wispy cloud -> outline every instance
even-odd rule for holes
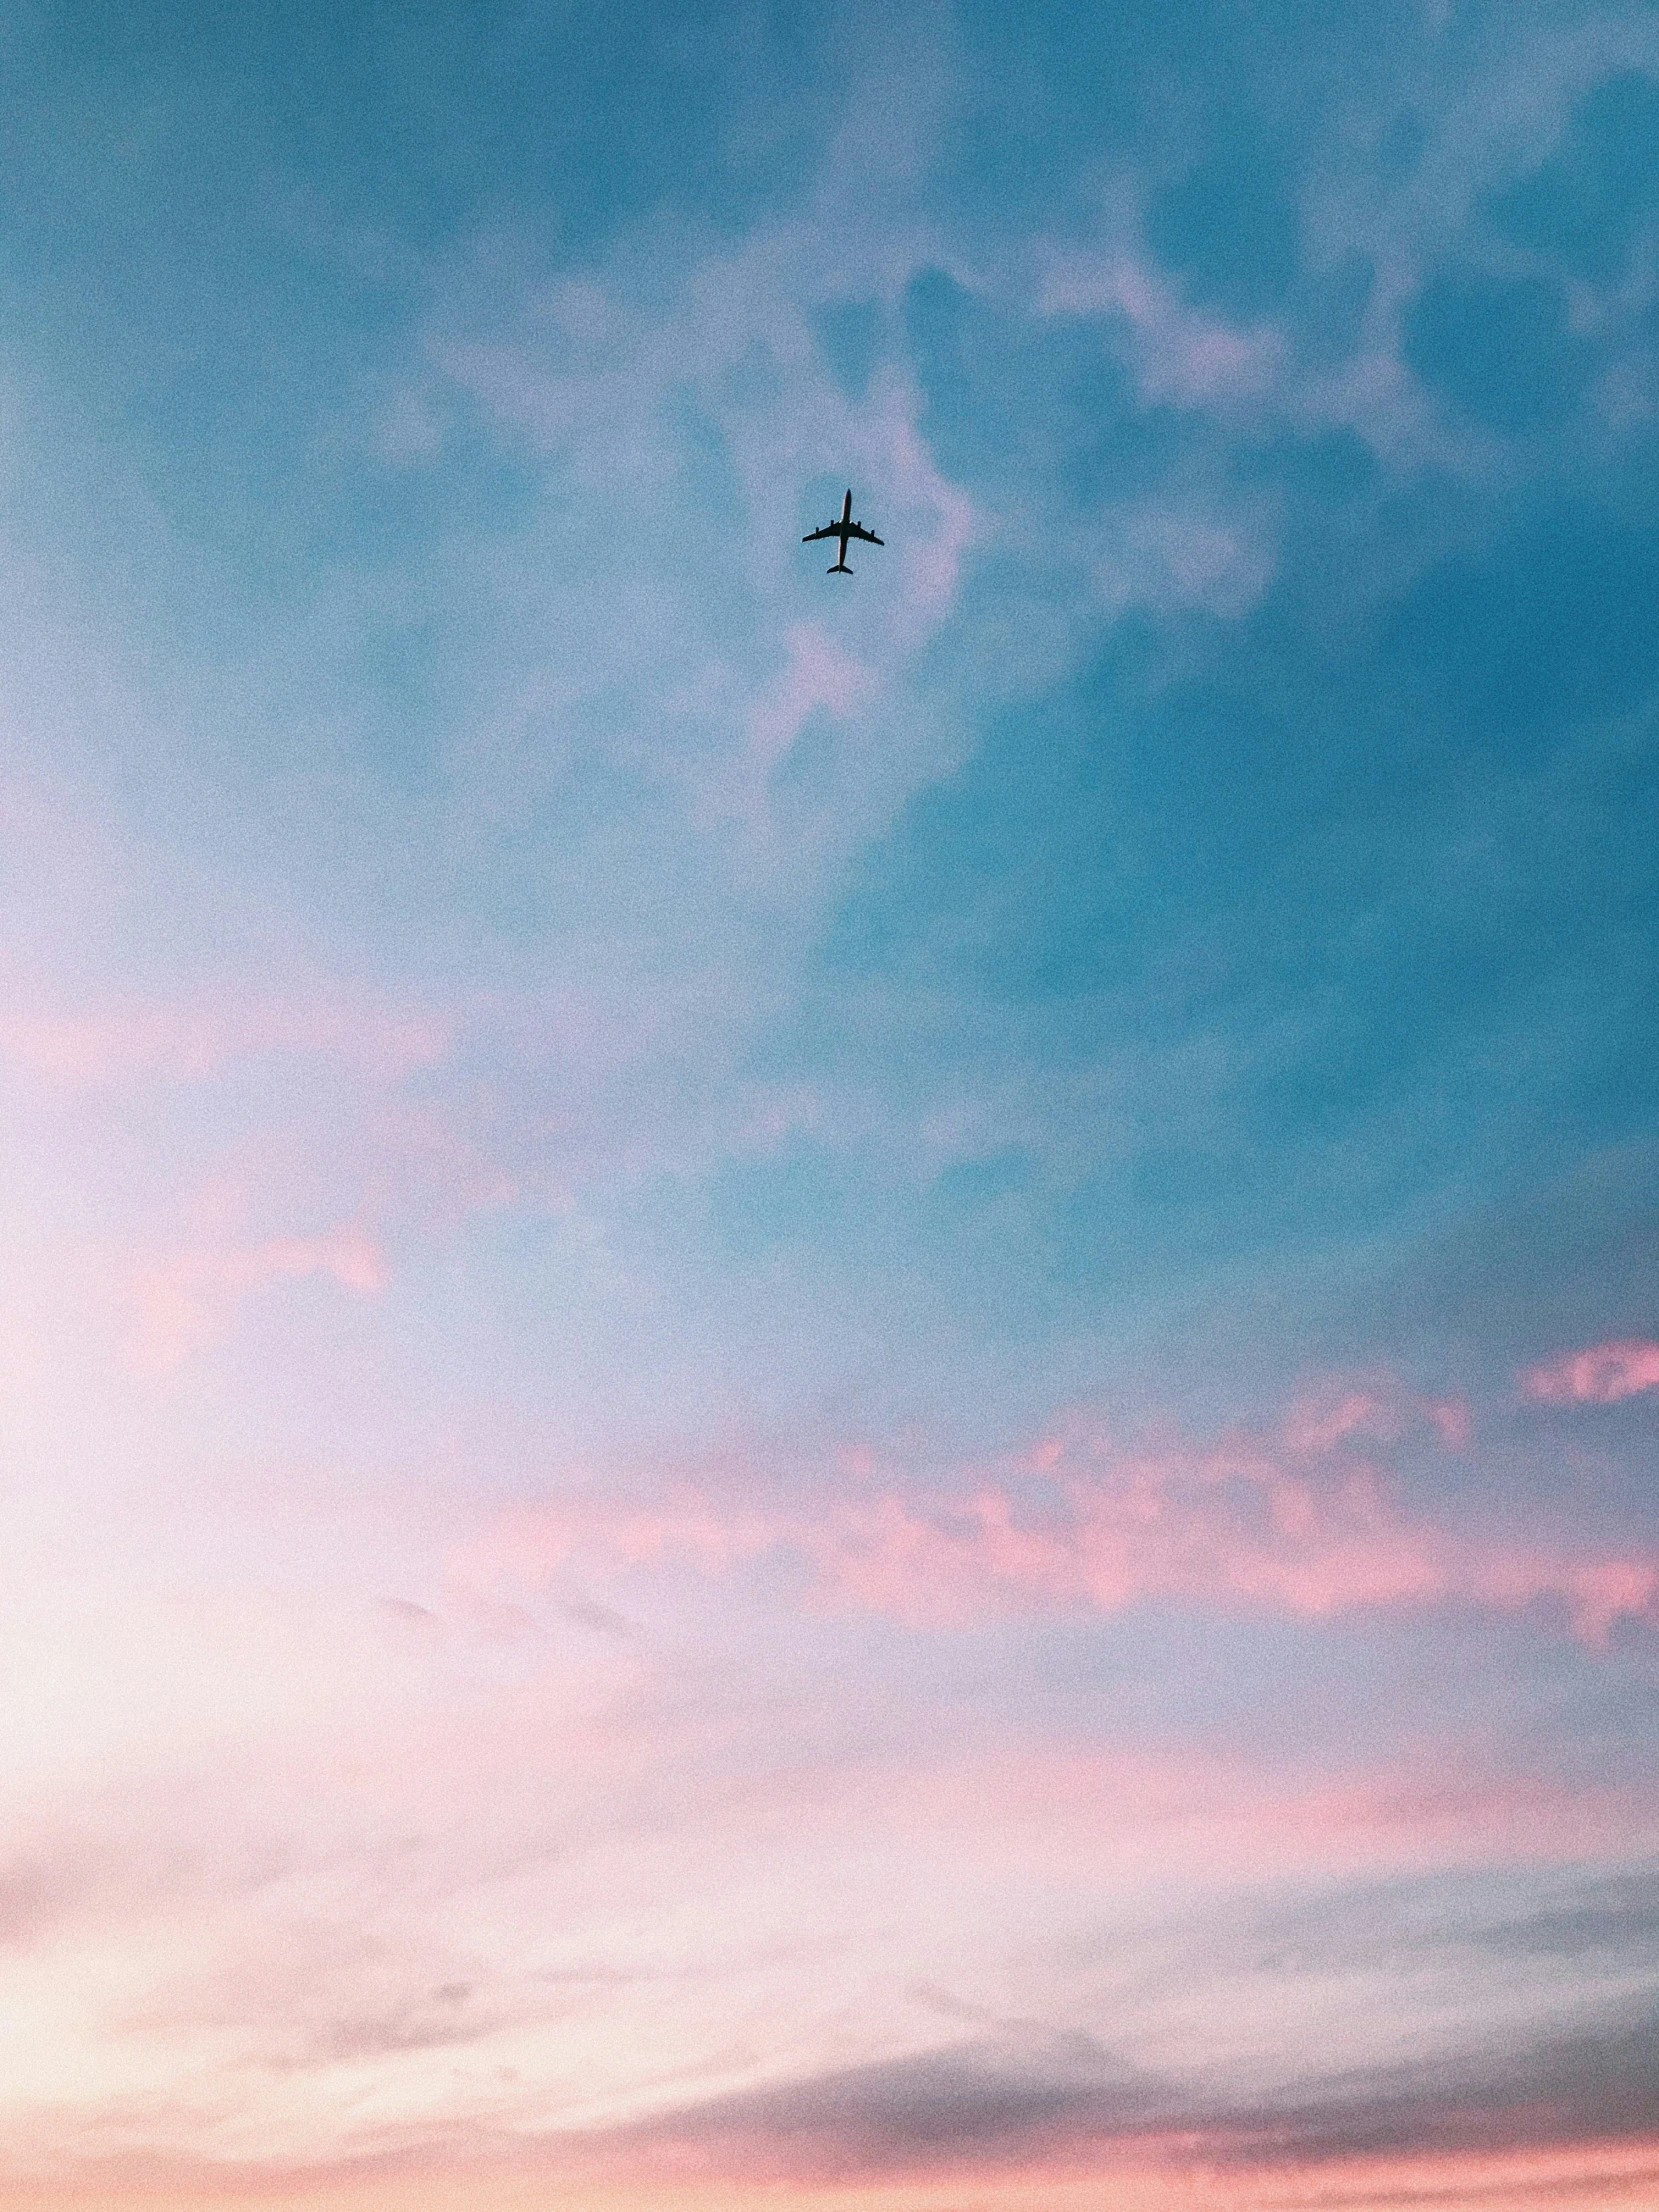
[[[101,1011],[19,1012],[15,1000],[0,1023],[0,1055],[34,1075],[72,1088],[139,1080],[201,1082],[239,1063],[288,1056],[310,1056],[341,1061],[387,1081],[442,1062],[454,1043],[454,1020],[441,1012],[392,1010],[369,995],[324,988],[312,994],[251,1005],[231,991],[195,1002],[158,1000],[120,1005]]]
[[[824,1601],[885,1612],[915,1624],[959,1622],[1011,1609],[1112,1612],[1151,1600],[1310,1618],[1458,1604],[1515,1612],[1551,1600],[1580,1638],[1599,1645],[1619,1619],[1659,1619],[1659,1554],[1647,1548],[1571,1551],[1493,1541],[1409,1513],[1396,1499],[1381,1449],[1415,1427],[1445,1450],[1467,1445],[1467,1411],[1457,1402],[1356,1388],[1297,1403],[1276,1430],[1130,1445],[1086,1418],[1064,1423],[1005,1466],[949,1490],[870,1477],[792,1505],[749,1481],[747,1504],[732,1507],[718,1492],[682,1492],[640,1508],[558,1501],[516,1509],[456,1562],[463,1573],[544,1579],[570,1557],[624,1564],[678,1561],[715,1574],[774,1553],[800,1562]]]
[[[1097,318],[1120,324],[1131,353],[1142,402],[1215,410],[1254,406],[1268,396],[1283,376],[1285,333],[1270,323],[1242,327],[1192,308],[1181,299],[1174,284],[1127,244],[1090,253],[1076,248],[1051,250],[1037,292],[1037,310],[1046,315]]]
[[[163,1375],[231,1329],[240,1303],[268,1284],[319,1275],[360,1296],[370,1296],[384,1288],[388,1269],[379,1243],[359,1225],[344,1224],[314,1236],[275,1236],[252,1244],[180,1250],[142,1264],[133,1273],[126,1292],[133,1311],[131,1358],[140,1376]]]
[[[1524,1397],[1544,1404],[1612,1404],[1659,1386],[1659,1341],[1621,1338],[1562,1355],[1523,1371],[1519,1382]]]
[[[525,439],[590,524],[585,560],[550,611],[555,637],[569,633],[574,609],[585,643],[581,697],[566,702],[583,721],[624,683],[638,702],[628,753],[689,803],[689,832],[727,817],[761,832],[776,802],[767,784],[816,707],[842,718],[857,706],[859,729],[808,815],[790,815],[791,863],[802,891],[814,889],[813,847],[844,854],[848,839],[877,827],[936,764],[938,737],[913,685],[914,660],[950,618],[976,521],[972,500],[943,473],[920,428],[916,386],[897,358],[882,361],[856,400],[837,384],[813,328],[816,311],[850,290],[890,305],[925,255],[924,240],[875,227],[832,242],[810,221],[774,223],[684,269],[678,240],[641,240],[642,263],[665,260],[674,275],[631,286],[627,273],[527,286],[484,310],[464,292],[431,331],[430,358],[451,391],[471,395],[500,435]],[[795,610],[812,563],[797,542],[805,526],[798,487],[816,480],[852,483],[887,545],[882,587],[857,601],[856,649]],[[599,619],[620,586],[639,621]],[[787,640],[787,667],[779,674],[771,638]],[[844,630],[848,600],[831,627]]]

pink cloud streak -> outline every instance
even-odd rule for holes
[[[1582,1404],[1607,1405],[1659,1386],[1659,1341],[1622,1338],[1569,1353],[1524,1371],[1519,1380],[1522,1394],[1535,1402],[1560,1405]]]
[[[441,1061],[452,1047],[454,1022],[431,1012],[387,1010],[326,988],[309,997],[243,1004],[202,999],[194,1003],[137,1002],[99,1013],[0,1014],[0,1055],[38,1078],[71,1089],[155,1077],[201,1082],[232,1062],[278,1053],[334,1057],[374,1075],[395,1078]]]
[[[1494,1543],[1413,1517],[1401,1508],[1374,1447],[1425,1429],[1449,1450],[1467,1444],[1468,1414],[1458,1400],[1410,1400],[1398,1392],[1360,1389],[1295,1405],[1275,1431],[1127,1446],[1085,1422],[1055,1431],[1016,1459],[955,1489],[857,1483],[800,1503],[777,1496],[743,1509],[693,1487],[649,1508],[557,1501],[510,1512],[456,1562],[463,1580],[546,1582],[571,1558],[622,1568],[677,1561],[712,1575],[772,1554],[803,1563],[822,1602],[884,1613],[917,1626],[947,1626],[1024,1609],[1114,1612],[1149,1599],[1272,1612],[1304,1620],[1460,1602],[1507,1613],[1554,1600],[1580,1641],[1600,1646],[1621,1617],[1659,1622],[1659,1555]]]
[[[252,1243],[184,1250],[135,1269],[127,1290],[133,1321],[129,1350],[133,1371],[146,1377],[165,1374],[228,1331],[243,1300],[270,1283],[320,1275],[361,1296],[371,1296],[385,1287],[385,1260],[377,1240],[357,1224],[345,1223],[317,1235],[278,1235]]]

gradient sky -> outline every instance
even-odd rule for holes
[[[1185,2212],[1659,2203],[1659,10],[1530,0],[549,3],[14,4],[0,23],[6,173],[0,251],[0,2208],[315,2212]],[[838,580],[801,539],[846,488],[883,540]]]

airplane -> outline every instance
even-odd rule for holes
[[[845,564],[848,540],[855,537],[880,546],[884,541],[851,518],[851,489],[847,489],[839,520],[805,535],[802,543],[829,538],[837,538],[839,542],[839,559],[827,573],[855,573]]]

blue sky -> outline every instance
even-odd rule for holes
[[[368,2149],[508,2205],[517,2174],[666,2206],[682,2172],[989,2206],[1118,2174],[1128,2204],[1199,2201],[1157,2129],[1198,2129],[1240,2206],[1329,2191],[1644,2188],[1658,1812],[1650,1725],[1659,1625],[1655,753],[1659,676],[1659,18],[1642,6],[921,8],[19,8],[0,32],[10,179],[0,250],[0,1070],[16,1679],[37,1717],[9,1789],[18,1890],[18,2005],[50,2004],[5,2156],[156,2160],[205,2206],[283,2181],[304,2204]],[[802,539],[847,487],[884,542],[835,580]],[[571,1793],[572,1875],[535,1809],[551,1761]],[[1464,2086],[1455,2124],[1405,2058],[1437,2050]],[[559,1926],[572,1953],[523,1978],[525,1931]],[[1559,2125],[1518,2119],[1558,2079]]]

